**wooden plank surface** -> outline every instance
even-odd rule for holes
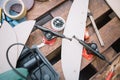
[[[105,41],[108,42],[109,42],[110,39],[111,43],[109,44],[110,43],[106,44],[106,45],[104,50],[100,49],[101,53],[102,51],[104,55],[105,53],[107,57],[110,61],[110,59],[109,58],[113,55],[115,54],[114,50],[108,47],[112,45],[111,44],[115,42],[120,36],[120,34],[118,30],[120,30],[119,27],[120,29],[119,25],[120,27],[120,22],[118,18],[115,17],[115,18],[110,21],[109,23],[104,26],[98,31],[103,32],[105,32],[101,34],[104,35],[105,34],[106,35],[107,33],[108,39],[107,37]],[[89,64],[94,60],[89,61],[84,58],[82,59],[81,70],[85,68],[88,64]],[[100,70],[102,68],[97,66],[99,65],[98,62],[95,62],[98,61],[98,60],[95,61],[93,63],[94,65],[97,70]],[[92,40],[94,40],[94,42],[98,43],[100,42],[95,42],[99,40],[95,39],[96,37],[96,36],[94,33],[91,37]],[[61,65],[59,65],[54,66],[57,67]],[[115,25],[116,23],[116,26],[113,27],[113,25]],[[111,37],[113,38],[109,38],[109,36]],[[99,59],[99,63],[101,60]],[[61,69],[63,68],[59,69],[59,70],[63,70]],[[112,54],[109,56],[107,55]],[[105,31],[108,30],[108,32]],[[116,35],[117,36],[114,35],[115,33]],[[104,37],[106,37],[105,35]]]
[[[48,0],[50,1],[43,2],[35,1],[35,3],[33,7],[27,14],[27,18],[28,20],[35,19],[44,14],[47,12],[48,12],[57,6],[64,2],[66,0]]]
[[[96,58],[91,64],[94,66],[97,71],[100,71],[101,70],[104,65],[105,67],[105,64],[108,64],[106,62],[98,58]],[[103,54],[107,59],[107,60],[111,61],[111,59],[118,53],[111,47],[109,48],[103,52]]]
[[[95,20],[99,18],[103,15],[108,11],[110,10],[110,9],[107,4],[106,4],[104,0],[90,0],[89,3],[89,8],[93,16],[93,17]],[[89,18],[87,21],[87,25],[89,25],[91,22]]]
[[[69,12],[70,8],[72,4],[72,2],[70,0],[64,3],[60,6],[50,12],[53,17],[60,16],[64,18],[66,21],[67,17],[67,16]]]
[[[106,5],[103,0],[98,1],[98,0],[90,0],[90,5],[88,5],[94,7],[90,9],[94,9],[90,11],[94,12],[92,13],[95,14],[96,11],[97,13],[97,10],[99,14],[97,15],[93,15],[95,16],[93,17],[98,17],[99,15],[99,17],[104,13],[110,9],[106,6],[105,5]],[[71,1],[68,1],[62,5],[61,6],[56,8],[55,10],[51,11],[51,13],[54,17],[57,16],[62,16],[65,20],[67,17],[67,15],[71,5],[72,4]],[[37,31],[32,32],[28,41],[27,44],[31,46],[31,45],[36,44],[38,44],[42,42],[41,40],[43,35],[40,30],[35,30]],[[46,55],[49,54],[56,49],[61,46],[61,39],[57,39],[57,42],[55,43],[58,43],[52,46],[49,46],[42,49],[40,49],[44,51],[42,52]],[[96,4],[101,5],[101,4],[105,6],[103,6],[103,8],[107,8],[108,9],[102,10],[100,7],[100,10],[98,10],[99,8],[94,4],[92,3],[95,1],[96,1]],[[50,20],[49,22],[43,25],[44,26],[50,28],[51,28]],[[94,5],[97,7],[92,6]],[[56,12],[59,11],[58,13]],[[47,51],[46,49],[47,47]]]
[[[58,71],[58,72],[60,76],[60,80],[65,80],[64,75],[62,70],[61,61],[60,59],[55,65],[53,65],[56,71]]]
[[[100,32],[103,39],[105,43],[105,46],[103,47],[101,47],[95,33],[91,36],[89,42],[93,42],[97,43],[99,51],[102,53],[112,45],[116,40],[120,38],[120,32],[119,34],[120,30],[120,26],[119,28],[120,24],[120,20],[116,17],[114,18],[108,23],[99,30],[99,32]],[[83,60],[83,63],[86,63],[84,64],[86,65],[82,64],[83,65],[82,68],[85,68],[88,64],[92,62],[92,61],[93,60],[84,62],[86,60]]]
[[[111,9],[109,8],[108,5],[107,6],[104,0],[98,0],[100,1],[96,0],[90,0],[89,3],[89,9],[90,9],[95,20],[104,14],[108,11]],[[52,11],[51,12],[51,13],[53,17],[58,16],[60,16],[60,15],[60,14],[64,14],[64,12],[67,13],[69,12],[69,7],[71,6],[72,2],[71,1],[67,1],[67,3],[64,3],[69,6],[65,6],[62,5],[56,9]],[[88,18],[87,23],[88,26],[91,22]],[[68,7],[66,8],[68,8],[68,10],[64,10],[64,8]],[[61,15],[63,18],[65,16]],[[65,18],[65,20],[67,16],[66,14]]]
[[[120,26],[119,28],[120,24],[120,20],[116,17],[114,18],[110,21],[104,26],[99,30],[100,33],[103,40],[105,44],[105,45],[106,46],[102,47],[98,44],[99,51],[102,52],[104,51],[110,46],[118,39],[120,38]],[[89,42],[93,42],[92,41],[96,43],[99,43],[97,38],[96,35],[97,34],[93,34],[90,38]]]
[[[116,54],[113,58],[115,57],[116,58],[111,65],[105,66],[107,67],[102,67],[102,71],[97,72],[94,76],[89,79],[92,80],[97,80],[95,79],[100,80],[105,80],[105,79],[107,76],[109,72],[109,70],[110,72],[112,68],[114,65],[114,72],[112,73],[114,73],[112,78],[109,80],[119,80],[120,78],[119,74],[120,70],[120,55],[119,57],[120,53],[120,52]]]
[[[91,10],[91,12],[92,12],[95,19],[96,19],[101,16],[108,11],[109,11],[110,8],[108,7],[104,1],[105,0],[99,0],[101,1],[95,0],[90,0],[90,4],[89,6]],[[70,7],[72,3],[71,1],[68,1],[66,2],[60,6],[55,9],[51,11],[51,13],[53,17],[60,16],[64,18],[66,20],[68,12],[69,12]],[[54,58],[54,54],[55,56],[58,50],[55,49],[60,48],[61,44],[61,40],[59,37],[56,42],[53,46],[48,46],[48,45],[42,48],[41,49],[45,56],[48,56],[49,60],[50,59],[52,59],[52,55],[49,59],[49,57],[48,55],[52,54]],[[41,40],[43,36],[43,35],[40,30],[34,30],[36,31],[32,32],[28,41],[27,44],[30,46],[34,44],[39,44],[43,41]],[[82,68],[80,69],[82,69],[89,63],[91,62],[89,61],[87,61],[87,60],[83,58],[82,64]],[[49,22],[43,25],[44,26],[50,28],[51,28],[50,21]],[[88,19],[87,24],[90,24],[90,22]],[[33,15],[29,15],[27,16],[31,16]],[[53,54],[51,53],[54,52]],[[102,3],[102,7],[101,5]],[[33,12],[32,10],[31,12]]]
[[[102,67],[107,63],[103,61],[98,58],[96,58],[92,63],[92,64],[98,72],[100,69],[101,71]],[[61,60],[60,60],[54,65],[53,65],[56,71],[58,71],[60,76],[60,80],[65,80],[64,77],[63,70],[62,72]],[[109,47],[111,48],[109,48],[103,53],[109,61],[110,61],[112,57],[114,57],[116,53],[113,49],[114,48]],[[82,62],[81,68],[82,66],[81,70],[82,70],[85,64],[88,65],[88,64],[85,63],[89,63],[91,62],[89,61],[84,58],[83,57]],[[84,60],[84,61],[83,62],[83,60]]]
[[[48,12],[49,10],[50,12],[50,13],[53,17],[60,16],[64,18],[66,21],[68,13],[71,6],[72,2],[68,0],[69,1],[61,0],[50,0],[53,2],[38,2],[36,1],[34,6],[28,13],[27,18],[30,19],[35,19],[40,16]],[[105,46],[104,48],[100,47],[99,43],[97,39],[96,34],[93,34],[94,31],[93,30],[91,25],[89,25],[91,22],[88,18],[87,23],[88,28],[90,31],[90,33],[91,37],[89,42],[93,41],[97,43],[98,43],[98,45],[100,52],[104,52],[105,51],[120,37],[120,32],[119,34],[120,28],[119,30],[120,22],[116,17],[113,19],[99,30],[102,37],[105,42]],[[107,4],[106,4],[104,0],[90,0],[90,2],[89,7],[92,13],[95,20],[96,20],[109,11],[110,9]],[[56,56],[57,56],[59,51],[60,51],[61,47],[61,39],[59,38],[57,38],[57,40],[53,46],[51,46],[47,45],[40,49],[49,60],[50,60]],[[42,41],[43,34],[42,33],[40,30],[34,30],[36,31],[32,32],[28,40],[27,45],[32,46],[34,44],[40,44]],[[54,66],[57,71],[59,72],[62,77],[61,76],[61,80],[65,80],[64,79],[61,66],[61,61],[58,61]],[[82,60],[82,67],[81,69],[85,68],[90,62],[91,64],[91,61],[89,61],[84,58]],[[47,23],[42,26],[44,26],[50,29],[51,29],[51,25],[50,22],[52,21],[48,21]],[[60,33],[62,33],[61,31]],[[34,13],[35,12],[37,13]],[[90,27],[92,28],[89,28]],[[114,34],[116,35],[113,35]]]

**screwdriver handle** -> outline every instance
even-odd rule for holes
[[[107,76],[105,80],[111,80],[112,76],[113,78],[114,73],[111,71],[110,71]]]

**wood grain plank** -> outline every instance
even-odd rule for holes
[[[97,18],[99,17],[104,13],[109,10],[109,7],[107,6],[106,5],[103,0],[98,1],[98,0],[90,0],[90,8],[92,12],[94,14],[93,16]],[[59,15],[59,16],[62,16],[65,19],[67,18],[68,11],[69,10],[72,3],[70,1],[68,1],[62,5],[61,7],[58,7],[58,9],[53,10],[53,12],[50,13],[55,17],[55,16],[58,16]],[[41,39],[42,39],[43,34],[41,32],[40,30],[36,30],[36,31],[32,32],[29,39],[27,43],[30,46],[34,44],[40,44],[42,41]],[[58,49],[61,46],[61,39],[59,38],[57,39],[56,43],[53,46],[49,46],[47,45],[45,47],[41,48],[41,51],[44,53],[45,56],[47,56],[53,53],[52,52],[55,52],[56,49]],[[91,61],[88,61],[83,58],[83,64],[82,65],[86,65],[82,67],[83,68],[88,65],[87,64],[89,64]],[[43,26],[49,27],[48,28],[51,28],[50,21]],[[97,6],[99,5],[99,7],[101,7],[102,4],[102,8],[99,8]],[[97,39],[93,38],[93,40],[96,40],[97,41]],[[96,4],[93,2],[96,1]],[[57,11],[59,11],[57,15]],[[94,37],[96,37],[94,33]],[[105,8],[102,10],[102,8]],[[66,10],[63,12],[63,10]],[[96,14],[96,12],[99,12]],[[64,5],[64,7],[62,7]],[[93,8],[95,8],[94,10]],[[109,47],[108,45],[107,47]],[[96,6],[96,9],[95,6]],[[92,41],[92,38],[91,41]],[[92,8],[92,7],[94,7]],[[56,52],[57,53],[57,51]],[[54,55],[56,55],[54,54]],[[62,7],[62,8],[61,7]],[[92,9],[93,9],[93,10]],[[60,10],[60,11],[59,10]],[[100,14],[101,13],[101,14]],[[98,42],[97,42],[98,43]],[[52,58],[52,57],[51,57]]]
[[[54,66],[53,64],[53,66],[60,76],[60,80],[65,80],[64,75],[62,70],[61,61],[60,59]]]
[[[101,60],[98,58],[93,61],[92,64],[96,68],[96,70],[98,70],[98,71],[102,69],[102,67],[107,63]],[[61,60],[60,60],[54,65],[55,70],[58,71],[58,73],[60,74],[60,80],[66,80],[64,79],[64,75],[63,76],[62,67],[61,67]],[[103,53],[106,57],[108,60],[111,60],[113,56],[114,57],[116,53],[111,47],[106,50],[106,51]],[[90,61],[86,60],[85,58],[82,59],[83,62],[82,65],[81,65],[82,67],[81,67],[81,71],[84,67],[86,63],[89,63]],[[84,60],[84,61],[83,60]]]
[[[90,0],[89,3],[89,8],[95,20],[102,16],[104,14],[108,11],[110,10],[109,6],[106,4],[104,0]],[[91,22],[89,18],[87,21],[87,25],[89,25]]]
[[[90,0],[90,6],[89,5],[90,8],[92,13],[93,13],[93,16],[96,19],[108,11],[110,9],[103,0],[97,1],[96,0]],[[85,58],[82,58],[81,70],[86,67],[86,65],[88,65],[88,63],[90,63],[91,61],[86,60]],[[58,12],[58,10],[55,10],[50,13],[55,17],[55,16],[59,16],[59,14],[57,13]],[[89,30],[91,31],[90,34],[92,34],[93,32],[92,26],[91,27],[89,26],[88,28],[89,28]],[[90,21],[89,20],[87,21],[87,25],[90,24]],[[64,8],[60,8],[60,10]],[[68,12],[66,11],[66,15]],[[71,4],[69,5],[70,6]],[[69,10],[69,7],[68,10]],[[102,6],[101,5],[102,4]],[[70,3],[70,2],[69,2]],[[95,6],[96,6],[96,7]],[[104,8],[104,9],[103,9]],[[61,13],[62,13],[62,12]],[[66,18],[65,18],[66,19]],[[90,28],[89,27],[90,27]],[[92,31],[91,30],[92,30]]]
[[[69,12],[70,8],[72,4],[73,3],[69,0],[68,1],[59,6],[55,9],[51,11],[51,15],[54,17],[59,16],[63,17],[66,21],[67,17],[67,16]]]
[[[58,16],[58,15],[61,16],[65,19],[67,18],[67,15],[70,8],[70,7],[72,3],[71,3],[71,1],[68,1],[64,3],[65,3],[51,12],[51,14],[55,17],[55,16]],[[34,44],[38,44],[42,42],[41,40],[43,35],[41,32],[41,31],[37,30],[31,33],[30,38],[29,38],[27,43],[30,46]],[[52,46],[48,46],[42,49],[41,49],[44,52],[45,55],[47,55],[54,51],[54,50],[61,46],[61,39],[57,39],[57,41],[56,42],[57,44],[54,45]],[[100,10],[98,10],[99,8],[98,9],[97,8],[93,9],[93,11],[94,13],[93,14],[95,14],[95,12],[97,12],[98,11],[98,13],[99,13],[99,11],[103,12],[102,11],[104,12],[110,9],[107,6],[105,6],[104,1],[100,0],[99,2],[98,0],[90,0],[90,5],[91,5],[91,7],[93,7],[94,8],[96,6],[96,4],[93,4],[94,3],[94,1],[96,1],[96,3],[98,3],[97,5],[102,4],[103,5],[103,8],[105,6],[105,8],[107,8],[107,9],[101,11],[102,8],[100,8]],[[50,24],[50,21],[44,25],[45,27],[51,28],[51,24]],[[101,15],[100,14],[95,16],[101,16],[103,14],[101,13]],[[94,11],[94,10],[97,9],[97,11]],[[38,3],[36,3],[38,5]],[[31,12],[33,12],[32,10]],[[91,2],[91,1],[93,1]],[[93,6],[93,5],[95,5]],[[33,16],[31,15],[31,16]],[[47,50],[46,49],[47,48]],[[47,3],[46,3],[47,4]],[[99,6],[100,7],[100,6]],[[34,9],[33,9],[34,10]],[[34,15],[34,14],[33,14]],[[30,16],[30,15],[29,15]],[[49,51],[50,50],[50,51]]]
[[[61,80],[65,80],[64,79],[63,77],[64,77],[62,72],[62,68],[60,67],[61,65],[61,61],[59,61],[59,62],[54,65],[54,66],[59,73],[60,71],[61,76],[63,79],[59,79]],[[91,62],[92,61],[89,61],[84,58],[82,59],[81,70],[87,66],[85,65],[89,65],[87,64]],[[97,18],[104,13],[109,10],[109,7],[105,5],[106,9],[105,7],[104,10],[101,10],[101,14],[98,14],[100,13],[99,10],[99,8],[97,12],[99,12],[97,15],[94,16]],[[57,14],[57,11],[53,11],[51,14],[55,17],[55,16],[59,16],[59,14]],[[90,21],[88,19],[87,24],[90,24]],[[91,33],[92,35],[93,31],[93,29]],[[89,27],[87,27],[91,30],[91,26],[90,29]],[[95,10],[94,13],[92,14],[95,14]],[[92,1],[91,5],[93,3]],[[68,9],[69,11],[69,8]],[[64,9],[63,10],[64,12]],[[93,8],[93,10],[94,10],[94,9]],[[103,11],[103,12],[102,13],[102,11]],[[62,13],[62,12],[61,11],[61,13]],[[67,12],[66,13],[67,15]]]
[[[103,52],[104,51],[110,46],[118,39],[120,38],[120,26],[119,28],[120,24],[120,20],[116,17],[114,18],[101,28],[99,31],[103,40],[105,44],[105,46],[103,47],[101,47],[96,36],[96,34],[93,34],[90,38],[89,42],[93,42],[98,43],[98,47],[100,52]]]
[[[52,0],[44,2],[35,1],[35,3],[33,7],[29,12],[28,10],[27,17],[28,20],[35,19],[40,16],[46,13],[47,12],[48,12],[52,9],[64,2],[66,0]]]
[[[104,27],[100,29],[100,34],[101,34],[103,39],[105,42],[105,48],[101,48],[99,44],[98,44],[99,46],[100,52],[104,52],[107,48],[119,38],[120,34],[119,32],[120,30],[118,26],[120,26],[120,21],[116,18],[115,18],[111,20],[107,25],[103,26]],[[34,6],[32,10],[28,12],[28,16],[27,14],[28,19],[34,19],[42,15],[51,9],[52,6],[52,9],[53,8],[59,4],[63,3],[66,0],[50,0],[54,2],[54,4],[51,2],[47,2],[43,3],[39,2],[36,1]],[[111,9],[108,7],[104,1],[105,0],[90,0],[90,4],[89,7],[91,11],[93,14],[94,19],[98,19],[100,17],[105,13]],[[61,48],[61,39],[59,38],[58,37],[56,42],[53,46],[49,46],[47,45],[42,48],[41,49],[41,50],[44,54],[49,60],[53,58],[53,57],[57,55],[56,53],[60,50],[56,50]],[[68,1],[66,2],[59,7],[56,8],[51,11],[51,13],[53,17],[60,16],[64,18],[66,20],[68,12],[72,3],[70,2],[72,1]],[[43,34],[42,33],[40,30],[34,30],[36,31],[32,32],[27,43],[30,47],[31,46],[34,44],[40,44],[42,41]],[[82,60],[82,67],[81,69],[85,68],[88,64],[92,62],[93,61],[87,61],[84,57]],[[58,67],[61,65],[60,60],[59,62],[55,64],[56,71],[57,69],[59,73],[60,71],[61,76],[63,76],[62,72],[62,68]],[[96,34],[90,34],[93,36],[90,38],[90,42],[93,41],[97,43],[98,43],[99,43],[96,37]],[[44,25],[44,26],[50,28],[51,30],[50,20],[49,22]],[[89,25],[91,23],[89,19],[88,18],[87,25]],[[50,8],[48,8],[48,4],[50,7]],[[43,7],[40,6],[45,6],[45,8]],[[63,80],[64,80],[64,78],[60,79]],[[39,9],[39,13],[38,11]],[[35,8],[36,7],[38,8]],[[42,9],[44,10],[41,10]]]
[[[60,75],[60,80],[65,80],[64,77],[63,70],[62,72],[61,60],[60,60],[54,65],[53,65],[55,69]],[[101,68],[102,70],[102,68],[106,63],[98,58],[96,59],[92,62],[92,64],[96,69],[97,70],[99,71]],[[115,56],[116,53],[111,47],[109,48],[103,53],[107,58],[109,60],[113,59],[111,58]],[[82,59],[83,63],[82,61],[81,68],[81,70],[84,68],[85,64],[91,62],[89,61],[84,58]],[[83,60],[84,60],[85,61],[83,61]]]
[[[54,55],[56,55],[56,54],[58,50],[57,49],[60,48],[61,45],[61,38],[57,38],[57,40],[54,45],[51,46],[47,45],[40,49],[44,53],[45,56],[48,56],[49,55],[49,57],[46,57],[50,59],[52,58],[52,56],[50,56],[50,55],[53,55],[54,58]],[[31,33],[29,39],[28,38],[27,45],[32,46],[33,44],[40,44],[42,42],[43,33],[41,31],[37,29],[37,30],[34,31],[34,32]],[[65,19],[65,16],[68,14],[66,12],[69,9],[70,6],[68,5],[71,4],[71,1],[67,1],[67,2],[65,2],[65,4],[62,5],[61,7],[64,6],[64,9],[65,11],[61,13],[61,11],[58,14],[61,15]],[[51,21],[48,22],[42,26],[46,27],[52,30],[52,28],[51,28]],[[58,7],[57,9],[59,9]],[[62,33],[61,31],[60,33]],[[54,52],[54,53],[51,53]],[[54,55],[53,54],[54,54]]]
[[[99,51],[102,53],[110,47],[116,40],[120,38],[120,26],[119,28],[120,24],[120,20],[116,17],[114,18],[108,23],[99,30],[99,32],[100,32],[103,39],[105,43],[105,46],[103,47],[101,47],[99,43],[95,33],[91,36],[89,42],[93,42],[97,43]],[[87,61],[83,60],[83,64],[81,65],[85,65],[81,67],[84,68],[90,63],[94,60],[94,59],[90,61]]]
[[[90,9],[93,16],[95,20],[100,17],[108,11],[110,10],[110,9],[107,4],[106,4],[104,0],[90,0],[89,3],[89,9]],[[51,15],[52,13],[53,17],[57,16],[61,16],[61,17],[63,16],[59,14],[62,14],[64,12],[67,14],[68,14],[70,8],[72,4],[72,3],[73,2],[69,1],[66,3],[64,3],[70,6],[66,6],[69,8],[66,10],[63,9],[66,8],[66,7],[62,5],[59,7],[57,7],[59,8],[52,11],[51,10]],[[88,18],[87,20],[87,24],[88,26],[91,22]],[[67,15],[66,15],[65,19],[66,19]],[[67,4],[68,2],[70,4]]]
[[[104,65],[105,67],[105,64],[108,64],[106,62],[98,58],[96,58],[91,64],[94,66],[97,71],[100,71],[101,70]],[[111,47],[109,48],[105,51],[104,50],[103,54],[107,59],[107,60],[111,61],[111,59],[118,53]]]
[[[111,80],[119,80],[120,78],[119,74],[120,70],[120,55],[119,57],[120,53],[120,52],[116,54],[113,58],[116,58],[112,61],[114,62],[110,65],[105,67],[102,67],[102,70],[98,72],[93,76],[89,79],[92,80],[97,80],[95,79],[100,80],[105,80],[106,77],[113,66],[116,65],[114,68],[114,75]]]

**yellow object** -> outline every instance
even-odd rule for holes
[[[19,19],[23,18],[26,14],[26,9],[24,4],[22,0],[8,0],[4,3],[3,7],[4,13],[9,17],[12,19]],[[16,4],[20,4],[22,7],[22,9],[20,13],[16,15],[12,15],[9,13],[10,9],[13,5],[15,5]]]

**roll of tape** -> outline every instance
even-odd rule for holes
[[[32,8],[34,4],[34,0],[22,0],[27,10],[27,11],[31,9]],[[15,6],[12,6],[12,10],[16,12],[20,12],[21,10],[21,9],[20,5],[16,4]]]
[[[8,0],[4,3],[3,7],[4,13],[9,17],[13,19],[19,19],[23,18],[26,14],[26,9],[24,4],[22,0]],[[11,7],[16,4],[20,4],[22,8],[21,7],[21,12],[15,15],[10,14]]]
[[[52,19],[51,24],[53,29],[57,31],[60,31],[64,29],[65,25],[65,20],[61,17],[56,17]]]

